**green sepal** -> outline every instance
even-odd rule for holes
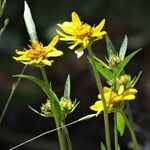
[[[49,88],[45,82],[33,76],[24,75],[20,74],[21,75],[14,75],[14,77],[24,78],[32,81],[37,84],[37,85],[41,87],[41,88],[47,96],[48,98],[48,100],[50,100],[52,105],[52,109],[55,109],[56,114],[55,115],[61,119],[62,119],[63,115],[62,114],[61,108],[59,102],[59,100],[55,93]]]
[[[128,39],[126,34],[124,38],[124,39],[120,48],[119,52],[119,56],[121,59],[122,61],[124,59],[126,52],[128,44]]]
[[[70,76],[69,74],[66,80],[66,82],[64,88],[64,96],[65,98],[69,98],[70,100],[70,96],[71,86],[70,80]]]
[[[115,82],[118,77],[124,69],[124,68],[131,59],[142,49],[139,49],[135,51],[129,55],[122,61],[121,61],[116,70],[116,74],[115,72],[113,80]]]
[[[48,118],[49,117],[53,117],[53,115],[51,114],[47,115],[43,115],[45,114],[39,112],[32,107],[30,106],[28,106],[32,111],[41,116],[44,117]]]
[[[104,144],[103,143],[102,141],[100,146],[101,148],[101,150],[106,150],[106,148]]]
[[[113,55],[118,55],[118,54],[113,44],[108,35],[106,35],[106,45],[108,54],[108,58],[109,58]]]
[[[73,103],[74,103],[74,105],[70,112],[70,113],[74,112],[74,111],[79,104],[81,102],[75,102],[78,100],[75,99]]]
[[[117,129],[122,137],[123,133],[124,135],[125,127],[125,122],[124,118],[120,112],[116,112],[117,114]]]

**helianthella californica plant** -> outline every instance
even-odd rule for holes
[[[12,58],[17,62],[25,65],[21,73],[13,76],[19,79],[17,81],[13,86],[8,101],[1,116],[1,121],[5,113],[9,103],[19,83],[20,79],[26,79],[31,81],[38,85],[44,93],[46,97],[37,110],[32,106],[28,105],[30,109],[37,114],[48,119],[54,119],[56,127],[55,129],[47,131],[10,149],[11,150],[15,149],[44,135],[52,132],[57,131],[58,139],[60,147],[60,150],[73,150],[71,139],[67,127],[73,124],[95,117],[100,117],[103,113],[105,133],[105,141],[100,141],[101,145],[101,150],[120,150],[119,138],[123,137],[126,125],[129,130],[133,145],[133,150],[139,150],[138,142],[134,130],[134,126],[130,108],[130,102],[132,102],[136,99],[138,91],[135,86],[141,75],[141,71],[136,77],[132,77],[130,72],[126,72],[126,66],[131,60],[141,49],[139,49],[126,56],[126,52],[128,47],[128,39],[126,34],[119,50],[116,50],[108,35],[108,31],[105,31],[105,19],[101,20],[98,25],[91,26],[88,23],[82,22],[77,12],[73,11],[71,14],[71,21],[65,21],[62,23],[58,23],[58,29],[56,29],[56,34],[47,45],[43,45],[38,39],[36,31],[36,27],[33,20],[30,9],[27,3],[25,1],[24,18],[25,24],[30,38],[29,40],[30,44],[21,50],[16,48],[16,53]],[[47,66],[50,70],[56,61],[60,61],[59,57],[63,57],[63,50],[56,47],[59,41],[69,44],[68,48],[76,54],[78,58],[82,59],[82,54],[86,55],[85,51],[87,50],[87,60],[92,69],[98,91],[97,95],[98,99],[92,102],[89,108],[93,113],[78,119],[70,123],[66,123],[67,116],[74,112],[79,103],[76,99],[71,99],[71,81],[69,74],[64,85],[64,91],[62,95],[58,97],[53,89],[53,85],[47,75],[46,68]],[[106,60],[104,61],[96,56],[93,51],[92,47],[95,42],[103,40],[106,39],[106,45],[107,53]],[[31,76],[23,73],[28,65],[28,67],[38,68],[42,76],[42,79],[35,76]],[[110,134],[110,124],[109,115],[113,114],[114,119],[113,124],[113,135]],[[0,32],[0,36],[7,24],[7,20]],[[104,86],[101,81],[101,76],[103,76],[105,82]],[[6,1],[3,1],[3,6]],[[0,7],[1,10],[4,7]],[[0,13],[1,18],[2,13]]]

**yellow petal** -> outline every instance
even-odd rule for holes
[[[122,85],[119,87],[118,94],[121,95],[124,91],[124,85]]]
[[[74,49],[77,45],[81,43],[82,42],[76,41],[73,45],[69,46],[69,49]]]
[[[56,29],[56,32],[61,36],[65,38],[71,38],[73,37],[68,35],[66,34],[65,34]]]
[[[17,48],[15,52],[17,53],[15,54],[22,55],[26,53],[26,51],[19,51]]]
[[[123,100],[132,100],[136,98],[135,95],[131,94],[125,96],[124,95]]]
[[[103,91],[104,93],[109,92],[113,91],[110,89],[112,88],[105,87],[104,86]]]
[[[80,26],[82,25],[82,22],[81,22],[79,17],[77,13],[75,12],[73,12],[72,15],[72,21],[75,25]]]
[[[63,52],[58,50],[55,50],[50,52],[45,56],[50,57],[55,57],[63,55]]]
[[[108,33],[105,31],[101,31],[103,32],[92,32],[94,33],[90,36],[95,37],[96,37],[100,39],[102,39],[104,37],[102,36]]]
[[[88,38],[84,38],[83,41],[83,46],[85,50],[88,46],[89,42]]]
[[[75,25],[71,22],[64,22],[62,25],[58,24],[62,29],[65,33],[73,35],[71,34],[75,34],[74,33],[76,26],[73,26]]]
[[[96,101],[94,105],[90,106],[90,109],[96,111],[100,112],[104,110],[102,101]]]
[[[105,19],[103,19],[98,26],[97,25],[95,29],[94,27],[94,32],[96,32],[101,31],[105,23]]]
[[[139,91],[136,90],[138,89],[132,88],[128,89],[127,91],[133,94],[135,94]]]
[[[51,66],[53,62],[53,60],[50,61],[46,59],[45,59],[43,60],[42,61],[42,62],[44,65]]]
[[[50,49],[56,45],[59,40],[59,36],[55,36],[46,48],[46,49]]]

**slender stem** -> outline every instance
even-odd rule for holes
[[[65,123],[62,123],[61,126],[63,127],[64,126],[63,130],[65,134],[67,143],[68,150],[72,150],[72,145],[69,133],[67,127],[66,128]]]
[[[66,144],[65,139],[63,134],[62,129],[58,129],[57,132],[60,146],[60,150],[68,150],[66,148]],[[56,122],[56,128],[60,128],[61,127],[60,122],[57,116],[54,114],[55,124]]]
[[[118,113],[114,112],[114,132],[115,146],[115,150],[118,150],[118,137],[117,124],[117,114]]]
[[[50,85],[47,77],[46,72],[44,67],[42,67],[41,68],[40,67],[41,73],[43,77],[44,81],[47,85],[48,87],[49,85],[51,90],[51,85]]]
[[[133,120],[131,110],[129,101],[127,101],[126,104],[128,116],[130,122],[133,129]]]
[[[7,110],[8,106],[9,105],[12,98],[15,92],[16,88],[17,88],[19,83],[21,79],[22,78],[18,78],[16,82],[14,83],[13,83],[11,91],[6,103],[3,110],[1,115],[0,118],[0,125],[2,121]],[[22,70],[20,74],[24,74],[24,73],[26,69],[27,65],[25,65]]]
[[[111,150],[111,145],[110,134],[109,123],[108,116],[108,112],[106,102],[104,96],[102,85],[101,80],[99,76],[98,72],[96,68],[96,65],[94,59],[94,55],[92,51],[91,46],[89,46],[88,49],[88,53],[91,60],[91,62],[92,66],[96,81],[99,93],[101,93],[103,105],[104,107],[104,112],[103,110],[104,114],[104,120],[105,130],[106,138],[107,150]]]
[[[60,150],[66,150],[66,147],[65,138],[63,134],[62,129],[58,129],[57,131],[59,143],[60,145]],[[55,107],[54,106],[53,101],[51,101],[51,105],[54,115],[55,125],[56,123],[56,128],[60,128],[61,126],[60,120],[57,114],[57,111]],[[41,68],[39,69],[41,69],[41,73],[43,77],[44,81],[46,84],[46,85],[50,87],[50,89],[52,89],[50,84],[49,83],[46,73],[45,68],[43,67]]]
[[[134,150],[139,150],[139,147],[136,137],[134,130],[131,124],[126,116],[123,111],[120,111],[125,120],[127,126],[130,132],[131,136],[134,146]]]

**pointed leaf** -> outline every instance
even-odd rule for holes
[[[131,87],[134,87],[138,81],[142,73],[142,71],[140,71],[138,75],[135,79],[133,83],[132,82]]]
[[[25,4],[24,8],[25,6],[24,11],[24,19],[26,26],[27,30],[31,40],[36,41],[38,41],[36,30],[35,26],[31,13],[30,9],[26,1],[25,0],[24,6]]]
[[[108,65],[98,58],[99,57],[94,56],[94,59],[105,67],[105,68],[110,69],[111,69]]]
[[[96,68],[100,74],[104,76],[107,80],[112,80],[113,79],[113,75],[111,71],[109,71],[108,67],[105,65],[106,64],[101,61],[97,62],[98,61],[95,62]]]
[[[43,91],[44,91],[48,98],[49,101],[50,99],[52,106],[53,104],[52,108],[56,110],[54,111],[58,114],[54,114],[58,116],[56,117],[62,117],[62,115],[61,108],[59,104],[59,100],[55,93],[51,90],[50,89],[48,85],[47,87],[47,84],[43,81],[33,76],[24,75],[20,74],[22,75],[15,75],[14,77],[24,78],[32,81],[38,85],[39,86],[40,86]]]
[[[9,19],[5,19],[3,27],[0,29],[0,37],[2,34],[9,22]]]
[[[103,143],[102,141],[101,144],[101,150],[106,150],[106,148],[104,144]]]
[[[32,111],[43,117],[47,117],[45,115],[39,112],[32,107],[30,106],[28,106]]]
[[[4,1],[0,1],[0,19],[2,16],[5,8],[6,2],[6,0],[2,0]]]
[[[123,60],[125,56],[128,44],[128,39],[126,35],[125,36],[121,46],[119,53],[119,57]]]
[[[132,53],[125,58],[118,66],[115,74],[114,75],[114,80],[113,78],[114,82],[115,82],[117,78],[124,69],[124,68],[131,59],[142,49],[138,49],[140,50],[137,50]]]
[[[70,75],[68,75],[65,85],[64,90],[64,97],[69,98],[70,98],[71,85],[70,82]]]
[[[117,112],[117,128],[121,136],[124,134],[125,128],[125,122],[124,118],[120,112]]]
[[[114,46],[108,35],[106,35],[106,42],[107,50],[109,58],[110,58],[111,55],[117,55],[117,51],[116,51]]]

